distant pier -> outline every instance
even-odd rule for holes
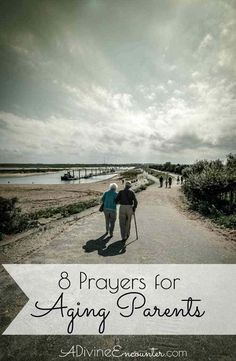
[[[90,178],[94,176],[104,175],[111,174],[116,172],[117,168],[113,167],[96,167],[90,168],[85,167],[81,168],[71,168],[63,175],[65,176],[61,176],[61,180],[66,181],[68,181],[77,180]]]

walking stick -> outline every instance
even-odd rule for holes
[[[136,234],[136,240],[138,240],[138,235],[137,224],[136,219],[135,212],[133,213],[134,217],[134,221]]]

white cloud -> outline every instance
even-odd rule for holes
[[[198,49],[201,50],[206,48],[209,47],[213,40],[213,36],[210,34],[206,34],[202,41],[201,42]]]
[[[156,95],[153,91],[152,93],[145,95],[146,99],[153,101],[156,97]]]
[[[175,89],[173,93],[175,96],[179,96],[180,97],[184,95],[184,92],[178,89]]]
[[[169,69],[171,72],[177,69],[177,66],[175,65],[171,65],[169,68]]]
[[[156,87],[156,91],[159,92],[168,93],[168,91],[165,87],[164,85],[157,85]]]
[[[200,72],[196,71],[195,70],[192,74],[192,78],[194,79],[198,79],[200,76],[201,75]]]
[[[220,51],[218,55],[218,65],[221,67],[226,67],[230,66],[230,65],[233,61],[233,57],[232,53],[231,53],[226,49],[224,49]]]
[[[229,33],[229,32],[228,28],[223,28],[221,32],[222,37],[223,36],[227,36]]]

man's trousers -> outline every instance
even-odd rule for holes
[[[122,240],[129,238],[130,232],[131,221],[133,213],[133,209],[131,205],[120,205],[119,214],[119,219],[121,236]]]

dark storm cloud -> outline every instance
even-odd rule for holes
[[[214,145],[213,144],[200,138],[197,134],[191,134],[191,132],[186,132],[186,133],[179,135],[177,135],[170,140],[166,145],[167,149],[171,151],[178,151],[183,149],[192,150],[196,150],[199,148],[210,148]]]

